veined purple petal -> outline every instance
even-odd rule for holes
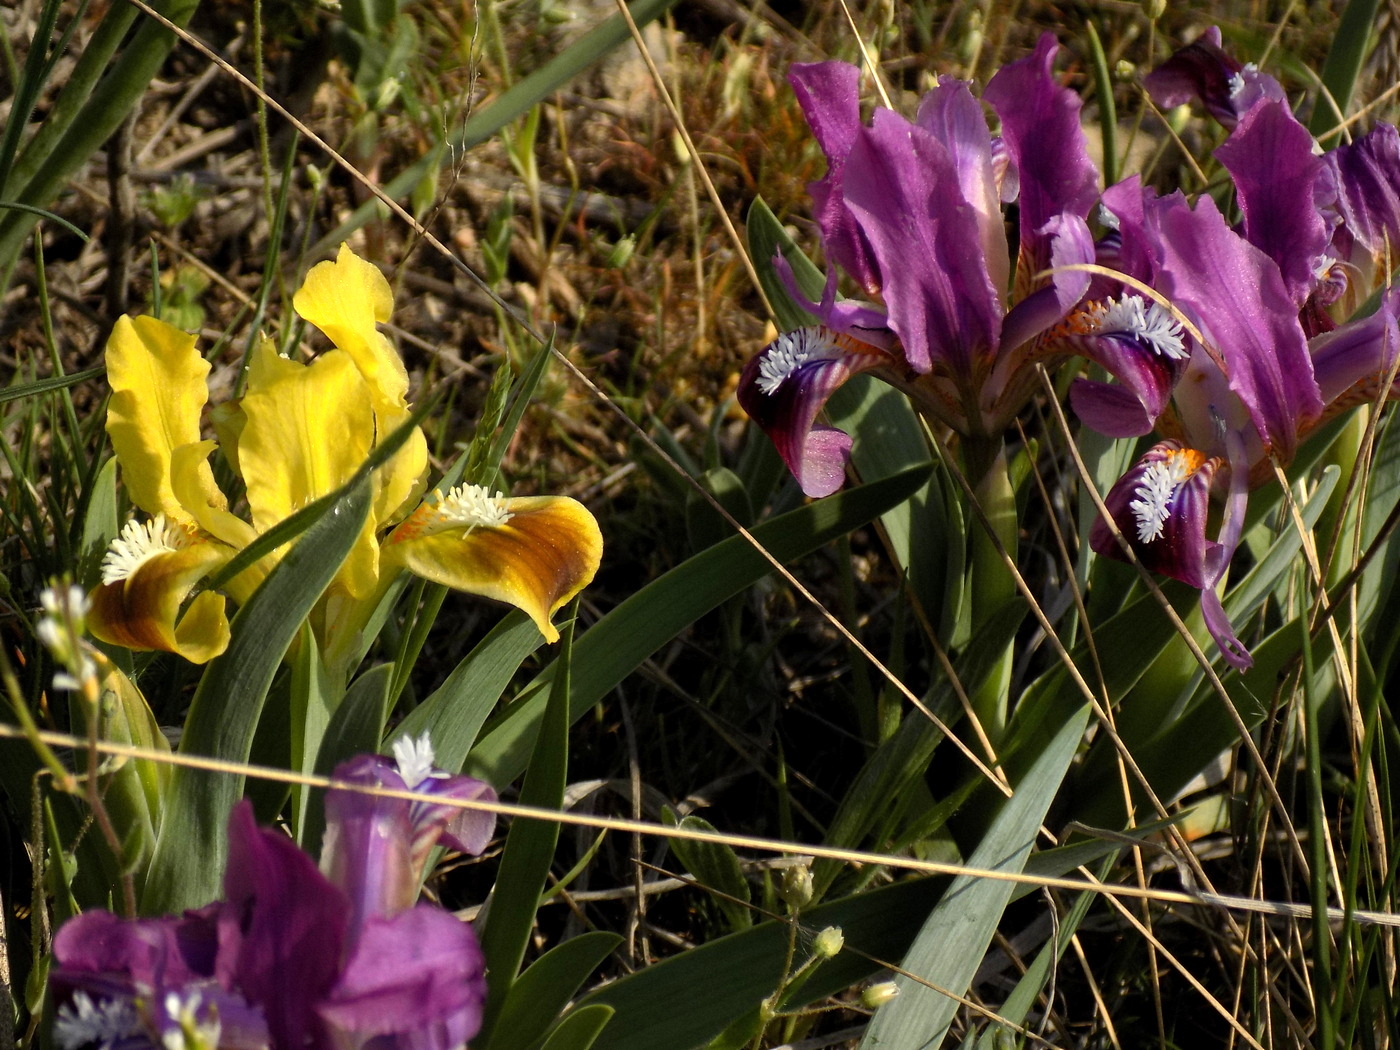
[[[1197,588],[1206,587],[1209,574],[1208,557],[1220,546],[1205,537],[1210,485],[1220,461],[1170,439],[1156,444],[1111,488],[1104,503],[1143,566]],[[1106,522],[1099,518],[1091,529],[1090,544],[1095,553],[1126,561]]]
[[[1329,151],[1323,158],[1335,174],[1338,195],[1337,206],[1351,235],[1376,257],[1382,255],[1388,239],[1392,256],[1400,250],[1400,134],[1393,125],[1381,124],[1355,142]]]
[[[816,425],[816,418],[833,392],[853,374],[892,362],[892,356],[879,349],[823,327],[808,327],[784,334],[749,361],[740,377],[737,395],[740,405],[768,436],[807,496],[824,497],[841,487],[851,444],[850,437],[838,429]]]
[[[1222,49],[1219,27],[1210,27],[1193,43],[1176,51],[1167,61],[1143,78],[1144,86],[1158,106],[1167,109],[1186,103],[1193,97],[1199,98],[1208,112],[1229,129],[1261,99],[1287,100],[1277,80],[1251,66],[1244,66]]]
[[[1016,304],[1004,318],[999,341],[1003,353],[1029,342],[1063,320],[1082,299],[1091,286],[1092,278],[1088,272],[1068,267],[1096,262],[1096,247],[1087,224],[1082,217],[1068,212],[1053,217],[1039,233],[1037,238],[1049,248],[1045,261],[1053,272],[1048,283],[1032,292]]]
[[[827,158],[827,175],[807,186],[813,201],[813,214],[821,230],[827,258],[851,275],[865,292],[874,295],[881,286],[880,272],[865,236],[846,206],[844,190],[846,161],[861,127],[859,92],[860,73],[857,67],[843,62],[830,61],[816,64],[794,64],[788,77],[806,118]]]
[[[889,110],[877,110],[872,127],[862,129],[847,160],[845,183],[846,202],[865,234],[884,274],[883,297],[889,313],[889,325],[899,336],[910,367],[923,374],[940,361],[955,375],[971,375],[977,361],[995,354],[1003,314],[999,290],[992,286],[981,251],[976,213],[962,199],[956,171],[947,148],[930,133]]]
[[[313,861],[287,836],[257,827],[250,803],[245,800],[234,806],[229,819],[229,857],[224,881],[227,903],[220,915],[219,978],[226,987],[238,987],[252,1003],[262,1008],[277,1048],[303,1047],[316,1038],[319,1023],[314,1006],[334,984],[342,962],[350,908],[346,895],[319,872]]]
[[[322,867],[328,877],[349,895],[353,910],[350,929],[357,932],[371,916],[389,916],[412,906],[417,899],[425,867],[432,850],[441,840],[466,853],[479,854],[494,834],[495,814],[448,804],[447,800],[494,801],[497,795],[489,785],[470,777],[450,775],[434,767],[431,745],[426,737],[416,740],[402,738],[395,743],[396,762],[376,755],[361,755],[336,767],[335,780],[398,791],[409,790],[442,798],[443,802],[418,801],[334,788],[326,795],[326,834],[322,851]]]
[[[317,1010],[331,1031],[337,1050],[371,1046],[376,1050],[459,1050],[480,1028],[485,997],[484,958],[470,926],[437,907],[419,905],[390,918],[372,919],[366,926],[334,989]]]
[[[62,971],[122,974],[136,985],[153,991],[182,985],[213,976],[218,945],[217,928],[212,909],[207,908],[178,917],[126,920],[100,909],[89,910],[65,922],[54,938],[53,953]]]
[[[1323,407],[1295,307],[1272,260],[1227,227],[1210,197],[1202,197],[1193,210],[1177,195],[1154,203],[1161,248],[1161,263],[1157,286],[1177,307],[1192,315],[1208,340],[1219,350],[1228,371],[1229,387],[1247,408],[1261,441],[1286,463],[1293,456],[1299,431],[1317,420]],[[1198,405],[1200,416],[1226,416],[1228,411],[1220,406]],[[1207,434],[1199,434],[1192,440],[1208,442]],[[1178,391],[1178,401],[1190,394]]]
[[[1091,427],[1112,437],[1131,437],[1148,433],[1167,404],[1191,357],[1181,325],[1165,308],[1135,292],[1125,292],[1120,296],[1088,305],[1068,322],[1068,343],[1117,377],[1124,387],[1113,387],[1083,378],[1071,386],[1071,400],[1077,414]]]
[[[1330,240],[1330,231],[1317,207],[1318,180],[1327,178],[1322,160],[1312,154],[1313,139],[1284,102],[1266,100],[1250,109],[1215,155],[1233,176],[1244,218],[1244,233],[1249,242],[1269,256],[1276,263],[1295,308],[1303,305],[1316,282],[1315,265]]]
[[[1384,294],[1376,312],[1313,339],[1309,344],[1317,380],[1324,401],[1332,411],[1377,399],[1382,396],[1381,385],[1392,368],[1400,348],[1400,288],[1393,288]],[[1388,396],[1396,396],[1393,389]]]
[[[1009,291],[1010,262],[993,153],[993,142],[982,108],[969,89],[967,83],[948,76],[941,76],[936,87],[923,96],[917,112],[916,124],[928,131],[945,146],[952,161],[962,197],[975,214],[982,254],[992,284],[1004,297]]]
[[[1098,196],[1098,172],[1089,157],[1080,119],[1082,103],[1078,95],[1056,83],[1051,67],[1059,47],[1052,33],[1043,33],[1032,55],[1001,68],[988,84],[982,98],[995,109],[1002,122],[1002,133],[1019,173],[1021,244],[1041,266],[1049,255],[1042,239],[1047,222],[1063,212],[1086,218]]]

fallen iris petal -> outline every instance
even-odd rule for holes
[[[893,356],[878,348],[820,326],[786,332],[748,362],[739,380],[737,396],[741,406],[770,439],[806,495],[817,498],[829,495],[841,487],[852,439],[842,431],[815,423],[830,396],[852,375],[893,361]]]
[[[529,615],[549,643],[560,638],[549,617],[590,583],[601,561],[602,537],[595,519],[583,505],[567,497],[492,498],[477,486],[462,486],[448,494],[426,501],[385,540],[382,555],[386,562],[437,583],[513,605]]]

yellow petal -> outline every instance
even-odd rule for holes
[[[223,652],[229,642],[229,628],[224,611],[224,599],[218,592],[205,591],[196,597],[182,617],[179,607],[198,581],[231,558],[235,551],[221,544],[192,539],[188,546],[154,551],[138,561],[129,573],[99,585],[90,596],[92,608],[87,622],[92,635],[100,640],[138,650],[158,650],[176,653],[195,663],[204,663]]]
[[[405,443],[394,456],[377,471],[374,478],[375,497],[372,515],[378,529],[401,520],[420,500],[426,485],[428,462],[427,441],[421,429],[416,427]],[[406,421],[410,414],[408,409],[385,411],[376,408],[377,439],[382,440]]]
[[[509,499],[488,496],[479,486],[461,486],[446,496],[424,504],[386,540],[383,556],[386,563],[402,567],[437,583],[514,605],[532,618],[547,641],[555,642],[560,637],[548,618],[583,589],[595,575],[602,555],[602,536],[594,518],[583,505],[567,497],[533,497]]]
[[[226,505],[221,501],[215,506],[203,501],[205,496],[199,479],[208,471],[207,456],[218,445],[213,441],[200,441],[177,447],[171,453],[171,486],[177,498],[201,529],[228,545],[241,549],[257,536],[250,525],[226,509]]]
[[[133,504],[151,514],[164,513],[175,521],[190,522],[194,517],[180,502],[172,488],[170,464],[173,449],[200,440],[200,413],[207,399],[206,378],[210,368],[196,350],[194,337],[152,317],[119,318],[106,345],[107,378],[113,394],[108,410],[107,429],[122,469],[125,484]],[[206,462],[197,471],[194,483],[201,505],[224,507],[228,506]]]
[[[255,529],[260,535],[312,501],[341,487],[363,463],[373,443],[375,424],[368,387],[353,361],[344,352],[330,351],[308,366],[282,358],[267,362],[256,388],[251,384],[241,406],[245,419],[237,449]],[[365,527],[336,579],[352,594],[360,598],[372,590],[378,576],[378,546],[374,538],[375,520],[367,518]]]
[[[322,262],[313,267],[293,299],[293,307],[300,316],[323,332],[335,346],[349,354],[373,390],[375,402],[391,407],[403,408],[408,387],[408,376],[402,361],[391,343],[377,329],[376,324],[389,321],[393,306],[392,292],[387,280],[376,266],[356,256],[347,245],[342,244],[335,262]]]

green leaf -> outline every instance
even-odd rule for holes
[[[372,754],[379,751],[387,712],[390,683],[395,669],[391,663],[375,666],[357,677],[332,715],[321,740],[313,771],[320,776],[331,776],[339,763],[359,754]],[[324,790],[315,789],[298,841],[302,847],[314,853],[319,847],[325,828],[323,803]]]
[[[936,987],[960,996],[970,984],[1012,894],[1011,882],[959,876],[927,919],[902,963],[902,969],[934,985],[930,987],[901,974],[896,980],[901,994],[876,1012],[860,1046],[888,1050],[916,1050],[939,1047],[960,1005]],[[969,860],[969,867],[1020,873],[1029,856],[1039,828],[1077,750],[1090,715],[1087,704],[1057,730],[1026,777],[1020,781]]]
[[[357,538],[370,508],[371,492],[368,473],[361,473],[339,492],[232,619],[229,649],[206,667],[192,702],[180,747],[181,753],[203,755],[235,762],[247,761],[265,697],[281,660],[311,610],[336,573]],[[200,906],[217,897],[226,851],[225,827],[230,809],[243,791],[243,775],[217,774],[182,766],[175,769],[141,902],[142,914],[164,914]]]
[[[608,1024],[614,1013],[612,1008],[603,1004],[577,1008],[562,1020],[543,1045],[542,1050],[590,1050],[595,1044],[599,1035]]]
[[[545,1035],[582,984],[623,939],[610,932],[592,931],[566,940],[545,953],[522,974],[507,997],[489,1043],[483,1043],[484,1050],[521,1050],[536,1045]]]
[[[326,730],[341,697],[335,695],[309,624],[304,624],[291,661],[292,671],[290,694],[290,772],[311,773]],[[291,827],[295,838],[304,843],[312,789],[303,784],[292,784],[290,788],[291,798]]]
[[[439,688],[408,715],[391,734],[390,741],[405,737],[416,738],[427,732],[432,740],[438,767],[449,771],[460,770],[484,723],[523,661],[543,643],[537,627],[523,612],[512,611],[461,661]]]
[[[743,537],[733,536],[695,556],[635,593],[588,630],[576,644],[572,669],[571,718],[576,720],[647,658],[708,611],[768,574],[772,566]],[[851,489],[795,510],[755,528],[751,535],[784,564],[863,524],[906,499],[921,487],[931,470],[926,464],[881,481]],[[512,781],[525,767],[545,705],[541,691],[556,675],[557,661],[546,668],[523,692],[536,694],[516,700],[471,752],[464,770],[499,787]]]
[[[1322,68],[1321,81],[1325,92],[1319,93],[1309,128],[1313,135],[1320,138],[1336,129],[1348,108],[1355,84],[1374,39],[1380,0],[1349,0],[1334,30],[1331,46]]]
[[[789,925],[777,919],[713,941],[650,966],[587,995],[580,1004],[607,1003],[618,1010],[618,1019],[598,1042],[599,1050],[689,1050],[707,1045],[720,1032],[746,1014],[777,987],[787,958]],[[911,878],[803,911],[801,921],[807,931],[838,925],[843,931],[847,949],[823,964],[803,987],[804,1002],[813,1002],[851,987],[882,969],[878,960],[899,958],[906,952],[921,921],[928,915],[952,880],[944,875]],[[1053,878],[1121,849],[1117,843],[1081,842],[1031,855],[1026,873]],[[1033,884],[1011,884],[1013,899],[1037,889]],[[685,1010],[659,1008],[659,1004],[685,1003]]]
[[[824,276],[802,251],[763,200],[758,196],[751,205],[746,220],[746,234],[750,255],[762,286],[772,308],[777,326],[784,332],[814,324],[818,320],[795,302],[773,263],[774,256],[780,252],[793,270],[799,289],[813,302],[819,302],[825,283]]]
[[[553,859],[559,833],[559,822],[515,817],[505,841],[498,874],[480,936],[487,969],[491,974],[482,1028],[484,1042],[491,1044],[495,1038],[495,1021],[500,1015],[521,966],[535,920],[535,916]],[[569,671],[573,640],[573,624],[571,620],[561,633],[561,670],[552,683],[541,727],[520,794],[521,805],[557,810],[562,806],[567,777],[568,734],[571,723],[569,708],[570,675]]]
[[[746,929],[754,924],[750,907],[751,892],[738,857],[733,848],[723,843],[676,838],[668,846],[693,877],[705,887],[714,891],[714,900],[732,930]],[[668,809],[664,814],[667,822],[686,830],[714,833],[716,829],[708,821],[693,815],[686,816],[676,825],[673,813]]]

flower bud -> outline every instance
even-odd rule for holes
[[[898,996],[900,990],[893,980],[875,983],[862,990],[860,999],[861,1005],[869,1009],[877,1009]]]
[[[824,929],[817,934],[813,943],[813,956],[819,958],[832,958],[841,951],[844,945],[844,937],[840,927],[832,926]]]
[[[802,909],[813,899],[813,882],[809,868],[804,861],[784,870],[778,892],[781,899],[792,909]]]

